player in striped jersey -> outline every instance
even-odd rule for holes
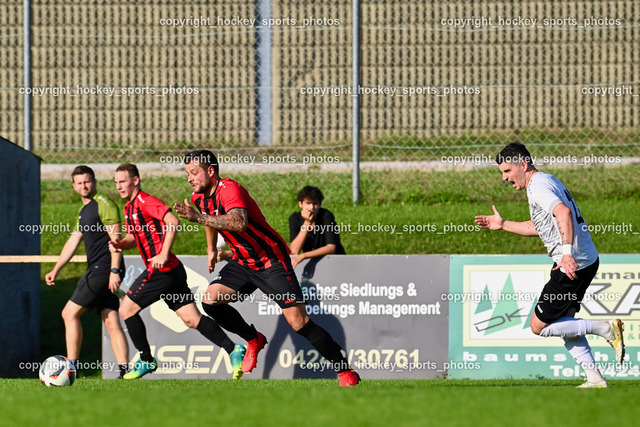
[[[520,222],[504,220],[493,205],[494,214],[489,216],[481,215],[474,217],[480,227],[492,230],[503,230],[523,236],[540,236],[554,262],[549,281],[543,288],[531,320],[531,329],[534,334],[546,337],[555,336],[562,338],[568,351],[584,369],[587,379],[581,388],[604,388],[608,386],[596,364],[585,335],[594,334],[605,338],[615,351],[617,363],[622,363],[624,359],[623,324],[619,318],[608,322],[574,318],[587,289],[598,270],[599,256],[590,236],[584,219],[566,187],[554,176],[537,170],[533,164],[531,155],[523,144],[514,141],[503,149],[496,158],[503,180],[511,184],[517,190],[527,189],[531,221]]]
[[[183,265],[170,250],[176,236],[179,220],[164,203],[141,190],[140,177],[137,167],[132,164],[121,164],[116,170],[115,178],[116,186],[122,198],[127,200],[124,210],[127,235],[124,239],[110,242],[111,251],[120,251],[132,248],[137,245],[147,269],[133,282],[123,300],[119,311],[126,324],[132,341],[140,353],[140,358],[132,370],[123,379],[136,379],[157,370],[157,362],[151,353],[144,323],[138,312],[161,299],[182,319],[186,326],[196,329],[209,340],[229,353],[233,369],[233,379],[239,379],[242,375],[242,361],[246,348],[241,345],[233,343],[226,334],[210,317],[202,315],[195,305],[193,295],[187,283],[187,276]]]
[[[308,340],[331,363],[338,374],[340,386],[356,386],[360,380],[358,374],[352,369],[342,353],[342,349],[325,330],[312,321],[307,314],[301,289],[292,267],[289,248],[281,236],[270,226],[256,203],[243,186],[228,178],[220,178],[218,162],[215,156],[209,150],[197,150],[187,154],[184,159],[189,182],[194,189],[191,200],[200,212],[196,212],[186,199],[183,204],[175,204],[174,208],[180,217],[205,226],[208,252],[209,272],[213,271],[216,260],[216,246],[217,232],[221,233],[231,248],[233,256],[210,285],[203,301],[203,309],[222,327],[244,338],[248,343],[242,369],[246,373],[252,371],[257,363],[257,355],[267,342],[265,337],[245,321],[237,310],[228,303],[253,292],[259,288],[282,308],[282,312],[291,327],[299,334]]]

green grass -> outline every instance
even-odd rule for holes
[[[495,380],[487,381],[451,380],[366,380],[354,389],[339,389],[336,380],[242,380],[237,382],[220,380],[169,380],[109,381],[90,379],[81,379],[70,388],[45,388],[36,380],[0,380],[0,399],[3,403],[3,425],[126,425],[130,426],[211,424],[216,425],[276,425],[423,426],[505,426],[522,425],[553,426],[564,424],[585,426],[598,425],[634,425],[640,410],[629,398],[639,391],[640,383],[632,381],[612,381],[606,390],[576,390],[577,381],[527,380]]]
[[[492,214],[491,206],[494,202],[504,218],[515,220],[529,220],[529,212],[525,192],[518,192],[500,182],[500,176],[493,167],[481,170],[437,172],[416,171],[367,173],[362,174],[363,202],[356,206],[351,203],[350,192],[336,189],[336,182],[350,182],[349,174],[316,174],[311,179],[303,174],[280,175],[276,174],[242,175],[232,177],[247,187],[274,228],[289,240],[288,216],[297,209],[296,194],[300,187],[309,183],[318,186],[326,192],[324,206],[333,212],[338,223],[357,234],[342,233],[343,244],[349,254],[413,254],[420,253],[458,254],[545,253],[540,241],[502,233],[492,233],[474,228],[474,216],[480,214]],[[550,170],[567,185],[589,224],[632,224],[635,231],[640,231],[640,223],[635,222],[640,205],[640,184],[636,165],[616,168],[600,167]],[[67,182],[42,181],[42,224],[74,223],[79,207],[78,198]],[[143,180],[143,188],[169,205],[189,197],[190,190],[183,178],[160,177]],[[617,234],[611,232],[593,237],[599,250],[604,253],[626,253],[635,251],[640,237],[631,233]],[[174,246],[176,254],[201,254],[205,252],[204,231],[180,233]],[[43,233],[42,238],[42,253],[57,253],[63,246],[68,234]],[[365,231],[357,226],[383,226],[401,233],[404,227],[423,226],[423,232],[392,234],[382,231]],[[99,188],[123,206],[111,183],[103,182]],[[445,227],[454,228],[454,232],[445,233]]]

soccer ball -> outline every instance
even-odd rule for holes
[[[56,387],[71,386],[74,382],[76,378],[76,370],[72,362],[66,357],[58,355],[47,358],[42,364],[39,371],[39,377],[41,382],[48,387]]]

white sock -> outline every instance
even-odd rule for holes
[[[586,337],[581,336],[577,337],[565,338],[565,347],[577,362],[583,369],[586,375],[587,381],[592,383],[596,383],[604,380],[602,375],[596,364]]]
[[[587,334],[593,334],[598,335],[607,339],[612,339],[609,323],[602,321],[594,321],[564,316],[559,318],[559,319],[543,328],[540,335],[544,337],[554,336],[564,338],[576,337],[583,336]]]
[[[611,328],[608,322],[600,321],[591,321],[592,325],[592,333],[596,335],[600,336],[608,340],[613,340],[614,336],[611,330]]]

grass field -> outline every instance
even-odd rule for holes
[[[617,425],[635,425],[640,410],[630,397],[639,391],[640,383],[632,381],[612,381],[608,390],[578,390],[574,381],[524,380],[479,381],[461,380],[385,380],[365,381],[354,389],[339,389],[335,380],[242,380],[237,382],[220,380],[172,380],[108,381],[93,379],[80,379],[70,388],[46,388],[36,380],[0,380],[0,399],[3,403],[2,424],[20,426],[43,425],[123,425],[132,426],[227,425],[248,426],[297,425],[320,426],[337,425],[360,426],[505,426],[524,425],[547,426],[569,425],[586,426]]]
[[[344,227],[342,234],[343,245],[349,254],[464,254],[545,253],[540,240],[522,238],[518,236],[475,229],[474,216],[480,214],[492,214],[491,205],[495,203],[503,217],[514,220],[529,220],[529,212],[524,192],[516,192],[509,186],[501,183],[499,174],[493,169],[436,172],[416,171],[362,174],[362,184],[366,191],[359,206],[352,205],[350,192],[332,191],[335,181],[350,182],[350,176],[342,174],[317,174],[310,178],[303,174],[289,174],[285,180],[267,174],[232,177],[248,188],[272,226],[289,240],[288,217],[297,207],[296,195],[301,186],[308,183],[319,186],[325,193],[324,206],[335,214],[337,223]],[[640,232],[640,223],[636,219],[640,204],[640,185],[636,165],[616,168],[600,167],[552,170],[568,187],[581,210],[582,215],[590,225],[631,224]],[[42,181],[42,224],[73,223],[79,207],[79,201],[69,182]],[[167,204],[178,202],[189,196],[191,190],[183,178],[143,178],[143,189],[157,196]],[[593,236],[599,250],[604,253],[633,253],[638,245],[638,235],[610,232]],[[205,254],[203,231],[180,233],[174,247],[177,254]],[[46,233],[42,235],[42,253],[57,253],[69,235]],[[102,182],[98,188],[124,206],[111,182]],[[409,234],[410,226],[423,228]]]

